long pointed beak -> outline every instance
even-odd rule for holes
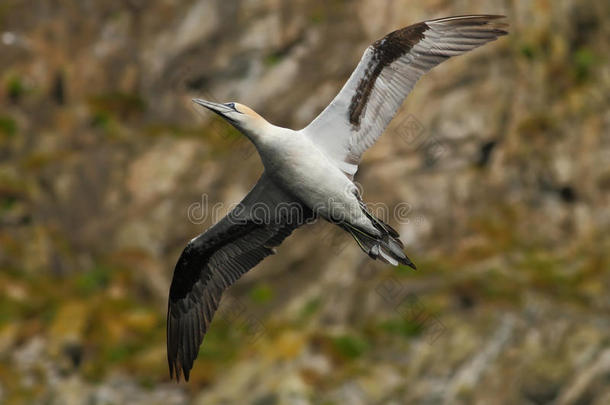
[[[212,102],[201,99],[196,98],[191,100],[193,101],[193,102],[206,108],[222,116],[227,112],[231,111],[231,108],[228,107],[222,104]]]

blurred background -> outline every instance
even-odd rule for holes
[[[2,0],[0,12],[0,404],[254,404],[610,404],[610,74],[610,3],[602,0],[519,1],[309,0],[133,0],[125,1],[59,0],[48,1]],[[357,176],[367,202],[388,204],[389,222],[398,228],[418,269],[392,268],[369,260],[346,233],[320,222],[295,232],[272,256],[230,288],[205,339],[188,384],[170,383],[165,352],[165,320],[168,289],[176,259],[187,242],[219,218],[211,208],[240,201],[263,170],[253,147],[227,124],[193,107],[191,97],[246,103],[277,125],[301,128],[317,115],[343,85],[368,44],[395,29],[426,19],[469,13],[507,14],[511,35],[439,66],[420,81],[381,140],[366,154]]]

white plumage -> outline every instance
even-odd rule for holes
[[[357,67],[340,92],[324,111],[302,131],[324,149],[348,175],[354,175],[362,155],[381,135],[421,76],[435,66],[450,57],[466,52],[506,34],[501,16],[473,16],[451,17],[419,23],[391,34],[367,48]],[[422,39],[413,45],[411,49],[385,67],[377,77],[362,116],[360,126],[355,126],[350,122],[349,107],[363,79],[372,74],[375,64],[376,47],[388,45],[390,35],[404,31],[416,36],[421,32]]]

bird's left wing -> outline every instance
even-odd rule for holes
[[[466,15],[421,22],[393,32],[368,47],[357,67],[337,96],[317,118],[303,130],[349,177],[354,175],[363,152],[372,146],[385,129],[419,78],[432,68],[450,57],[464,53],[506,34],[506,25],[503,21],[504,16],[484,15]]]
[[[187,381],[194,361],[198,354],[199,347],[221,299],[222,292],[231,285],[242,275],[266,257],[274,252],[273,248],[281,243],[292,231],[312,218],[312,211],[297,200],[279,189],[264,173],[260,180],[239,205],[225,217],[205,232],[192,240],[183,251],[176,265],[169,295],[167,322],[167,353],[171,378],[175,374],[178,381],[182,372]]]

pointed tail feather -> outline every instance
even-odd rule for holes
[[[417,268],[402,250],[403,244],[398,238],[398,233],[386,224],[374,217],[373,225],[381,232],[381,236],[375,236],[364,232],[348,224],[343,224],[343,226],[354,238],[364,252],[368,254],[371,258],[380,260],[386,263],[396,266],[400,263],[415,269]]]

